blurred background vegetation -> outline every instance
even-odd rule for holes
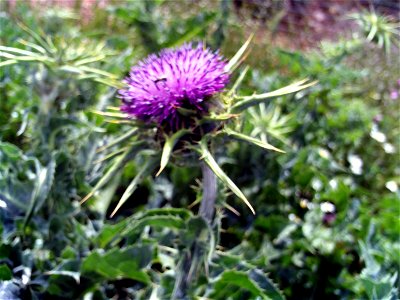
[[[181,255],[196,237],[211,254],[204,273],[194,280],[187,299],[399,299],[400,229],[399,101],[400,96],[399,39],[398,27],[400,7],[399,1],[383,0],[322,1],[278,0],[165,1],[67,0],[19,1],[7,0],[0,3],[0,299],[170,299]],[[229,143],[228,148],[215,149],[219,163],[250,199],[257,213],[254,217],[241,202],[221,188],[216,227],[212,229],[211,240],[199,234],[204,229],[195,216],[198,206],[195,201],[201,198],[200,171],[194,166],[170,165],[161,176],[148,178],[138,187],[114,218],[108,216],[146,158],[144,154],[130,159],[126,168],[117,171],[86,206],[78,203],[105,174],[116,154],[110,143],[130,129],[126,125],[107,122],[107,117],[92,112],[119,105],[116,88],[131,66],[148,54],[189,41],[201,40],[230,59],[252,32],[254,36],[250,51],[239,72],[248,67],[239,95],[270,91],[305,77],[318,80],[318,85],[293,95],[281,97],[248,111],[239,124],[247,134],[270,142],[285,150],[285,154],[267,152],[242,143]],[[109,150],[98,152],[106,144]]]

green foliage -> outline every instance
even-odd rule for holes
[[[359,13],[353,14],[351,17],[358,23],[366,37],[367,41],[371,42],[375,42],[378,46],[385,49],[385,51],[389,53],[393,44],[398,47],[400,42],[399,38],[400,36],[399,27],[399,23],[389,17],[385,16],[379,14],[374,11],[364,11]]]
[[[323,43],[319,51],[295,52],[273,48],[264,50],[270,55],[251,58],[259,64],[240,67],[252,48],[251,38],[238,48],[234,41],[247,34],[238,27],[224,28],[237,21],[227,1],[215,6],[168,5],[163,1],[116,1],[86,25],[77,24],[74,12],[34,12],[20,3],[12,14],[1,12],[0,128],[0,298],[17,299],[169,299],[177,294],[175,281],[185,277],[184,264],[189,256],[195,263],[189,268],[195,276],[187,290],[187,299],[396,299],[399,293],[400,213],[398,154],[398,99],[391,99],[390,91],[400,89],[395,81],[400,75],[389,53],[364,47],[361,37]],[[217,129],[189,145],[191,133],[184,131],[168,135],[156,131],[152,125],[130,120],[116,108],[115,88],[130,66],[148,53],[194,39],[205,39],[212,45],[222,44],[222,49],[238,50],[228,65],[233,83],[222,97],[224,108],[199,122],[199,126],[218,123]],[[203,159],[220,179],[215,221],[209,224],[196,215],[202,187],[197,182],[199,159]],[[369,39],[388,49],[396,44],[397,30],[387,17],[363,13],[357,17]],[[275,68],[267,70],[259,68],[272,57]],[[253,215],[240,201],[244,201],[257,213]]]

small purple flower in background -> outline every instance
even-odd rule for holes
[[[179,109],[191,110],[201,115],[208,112],[210,96],[222,90],[227,84],[230,76],[225,71],[226,61],[218,53],[204,47],[200,42],[196,47],[190,43],[176,49],[168,49],[161,51],[159,55],[152,54],[132,68],[130,74],[123,82],[128,86],[118,92],[122,100],[121,111],[139,119],[145,121],[155,122],[159,124],[167,124],[176,129],[180,127],[184,117],[180,113]]]
[[[392,90],[390,94],[390,98],[393,100],[396,100],[399,96],[399,92],[395,90]]]
[[[383,120],[383,116],[382,114],[378,114],[374,116],[373,120],[375,123],[379,123]]]

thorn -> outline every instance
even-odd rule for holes
[[[94,193],[92,192],[91,192],[83,198],[79,203],[81,205],[87,201],[88,199],[92,197]]]

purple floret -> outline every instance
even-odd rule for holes
[[[130,115],[144,121],[153,121],[159,124],[165,123],[176,124],[183,116],[179,114],[178,108],[183,108],[202,113],[208,111],[208,106],[204,103],[209,97],[223,89],[229,81],[229,75],[224,70],[227,62],[217,52],[213,52],[200,43],[196,46],[186,44],[176,49],[165,49],[157,55],[152,54],[132,68],[129,75],[124,81],[128,86],[118,92],[122,100],[121,111],[125,112]]]

